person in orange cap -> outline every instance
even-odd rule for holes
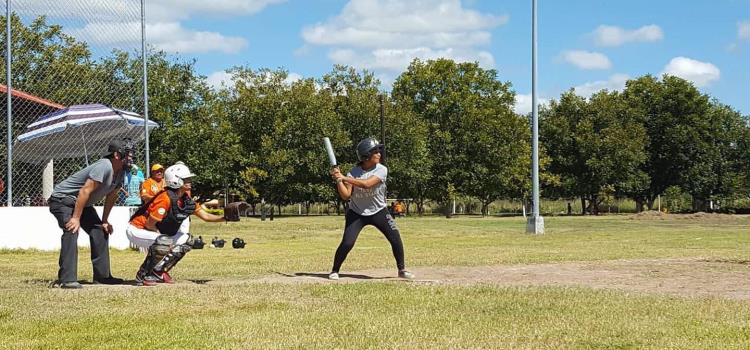
[[[164,167],[160,164],[156,163],[151,166],[150,175],[148,179],[142,183],[140,190],[140,195],[143,203],[147,203],[153,198],[160,192],[164,189],[165,184],[164,175]]]

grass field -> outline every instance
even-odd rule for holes
[[[278,282],[291,275],[327,273],[343,227],[343,217],[325,217],[284,217],[262,222],[253,219],[226,225],[195,222],[192,229],[208,241],[216,235],[228,241],[227,248],[194,250],[172,272],[178,284],[149,287],[87,285],[80,291],[47,288],[56,275],[58,252],[22,251],[0,251],[0,349],[388,349],[485,348],[519,349],[750,349],[750,299],[710,296],[695,297],[613,288],[537,283],[527,286],[502,285],[503,276],[489,276],[497,282],[455,283],[371,279],[359,283],[333,282],[314,277],[312,283]],[[724,216],[715,218],[650,220],[632,220],[625,216],[601,217],[546,217],[547,235],[526,236],[522,218],[435,217],[399,219],[409,267],[415,269],[530,265],[638,259],[688,258],[723,262],[705,271],[708,276],[728,270],[742,274],[750,257],[750,218]],[[395,276],[395,266],[387,242],[374,228],[364,230],[341,272],[379,271]],[[111,257],[114,275],[131,279],[144,256],[135,251],[113,251]],[[91,267],[87,252],[79,252],[79,279],[91,281]],[[243,250],[231,249],[231,238],[242,237],[249,245]],[[59,239],[58,233],[50,231],[50,239]]]

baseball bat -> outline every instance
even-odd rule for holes
[[[337,162],[330,139],[328,137],[324,137],[323,139],[324,143],[327,153],[330,165],[333,167],[337,167]]]

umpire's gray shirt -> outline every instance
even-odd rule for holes
[[[77,172],[55,186],[51,196],[53,197],[62,198],[70,196],[77,197],[81,188],[89,178],[99,183],[96,189],[90,195],[86,206],[91,206],[98,202],[114,189],[122,185],[124,177],[124,171],[121,171],[118,177],[114,179],[114,173],[111,160],[107,158],[102,158],[96,162]]]
[[[373,176],[377,176],[381,180],[379,184],[371,188],[367,189],[352,186],[352,193],[349,205],[349,208],[359,215],[366,216],[370,216],[375,214],[386,207],[386,182],[388,171],[387,167],[379,164],[369,170],[365,171],[359,166],[354,167],[347,175],[356,179],[365,180]]]

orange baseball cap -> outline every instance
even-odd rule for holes
[[[157,171],[164,170],[164,167],[160,164],[156,163],[151,166],[151,172],[155,172]]]

